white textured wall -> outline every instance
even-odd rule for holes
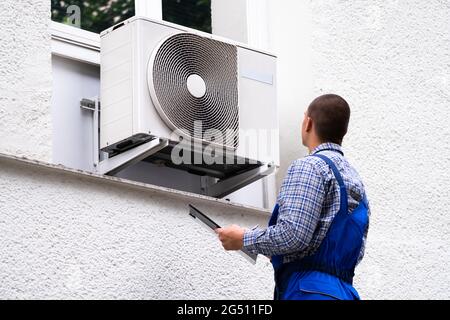
[[[225,252],[214,234],[208,232],[188,216],[187,203],[194,203],[222,225],[238,222],[250,227],[258,223],[265,225],[267,218],[263,213],[213,200],[203,200],[199,198],[152,191],[147,188],[134,186],[28,164],[0,157],[0,299],[50,298],[55,299],[219,299],[270,299],[273,293],[271,266],[267,258],[260,258],[255,266],[235,252]]]
[[[4,0],[0,2],[0,141],[0,152],[26,156],[47,161],[51,161],[51,128],[50,105],[51,94],[50,35],[48,31],[48,26],[50,22],[50,1],[46,0],[33,1],[29,0],[24,1]]]
[[[310,1],[306,4],[291,0],[285,2],[283,7],[271,0],[273,7],[271,20],[272,44],[280,59],[280,89],[285,95],[281,97],[282,129],[284,166],[302,153],[295,124],[301,121],[304,109],[313,97],[330,92],[338,93],[347,99],[352,109],[349,133],[344,143],[344,151],[363,177],[371,203],[372,213],[366,258],[358,269],[355,284],[364,299],[450,299],[450,239],[450,194],[448,182],[450,178],[450,125],[450,30],[449,25],[450,1],[391,0],[363,1]],[[290,49],[287,41],[293,42]],[[287,28],[283,30],[283,19]],[[290,64],[293,71],[289,74]]]

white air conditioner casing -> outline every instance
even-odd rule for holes
[[[263,52],[229,40],[173,24],[141,17],[134,17],[101,33],[101,79],[100,148],[104,150],[139,134],[149,134],[161,138],[170,139],[173,129],[185,121],[190,121],[196,117],[202,117],[203,110],[207,113],[212,125],[220,125],[227,122],[239,130],[233,142],[225,145],[239,157],[279,166],[278,125],[276,86],[276,57],[269,53]],[[180,58],[185,66],[180,75],[180,80],[190,76],[193,88],[185,89],[189,85],[172,84],[172,71],[179,67]],[[244,143],[253,133],[258,134],[257,147]],[[195,66],[207,72],[203,77],[204,83],[198,79]],[[197,103],[202,95],[206,97],[205,91],[210,95],[200,105]],[[210,109],[208,103],[215,103],[215,109]],[[182,49],[172,51],[171,46]],[[173,119],[180,123],[171,123]],[[219,118],[211,120],[215,115]],[[191,42],[194,47],[190,50]],[[191,70],[190,63],[194,66]]]

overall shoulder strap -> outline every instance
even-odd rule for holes
[[[271,217],[268,225],[271,226],[276,224],[279,213],[279,205],[280,204],[276,203],[273,209]]]
[[[343,213],[347,214],[348,212],[348,200],[346,188],[342,177],[339,171],[333,161],[327,157],[323,155],[319,154],[315,154],[311,156],[313,156],[318,157],[325,161],[329,166],[332,170],[336,179],[338,182],[340,190],[340,211]]]

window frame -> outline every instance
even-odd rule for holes
[[[51,54],[95,65],[100,65],[100,35],[97,33],[69,26],[59,22],[51,21],[50,27],[51,39]],[[162,0],[135,0],[135,16],[142,16],[158,20],[162,20]]]

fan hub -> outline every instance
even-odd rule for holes
[[[202,98],[206,93],[206,86],[205,82],[202,77],[196,74],[191,74],[187,79],[187,87],[190,94],[196,98]]]

